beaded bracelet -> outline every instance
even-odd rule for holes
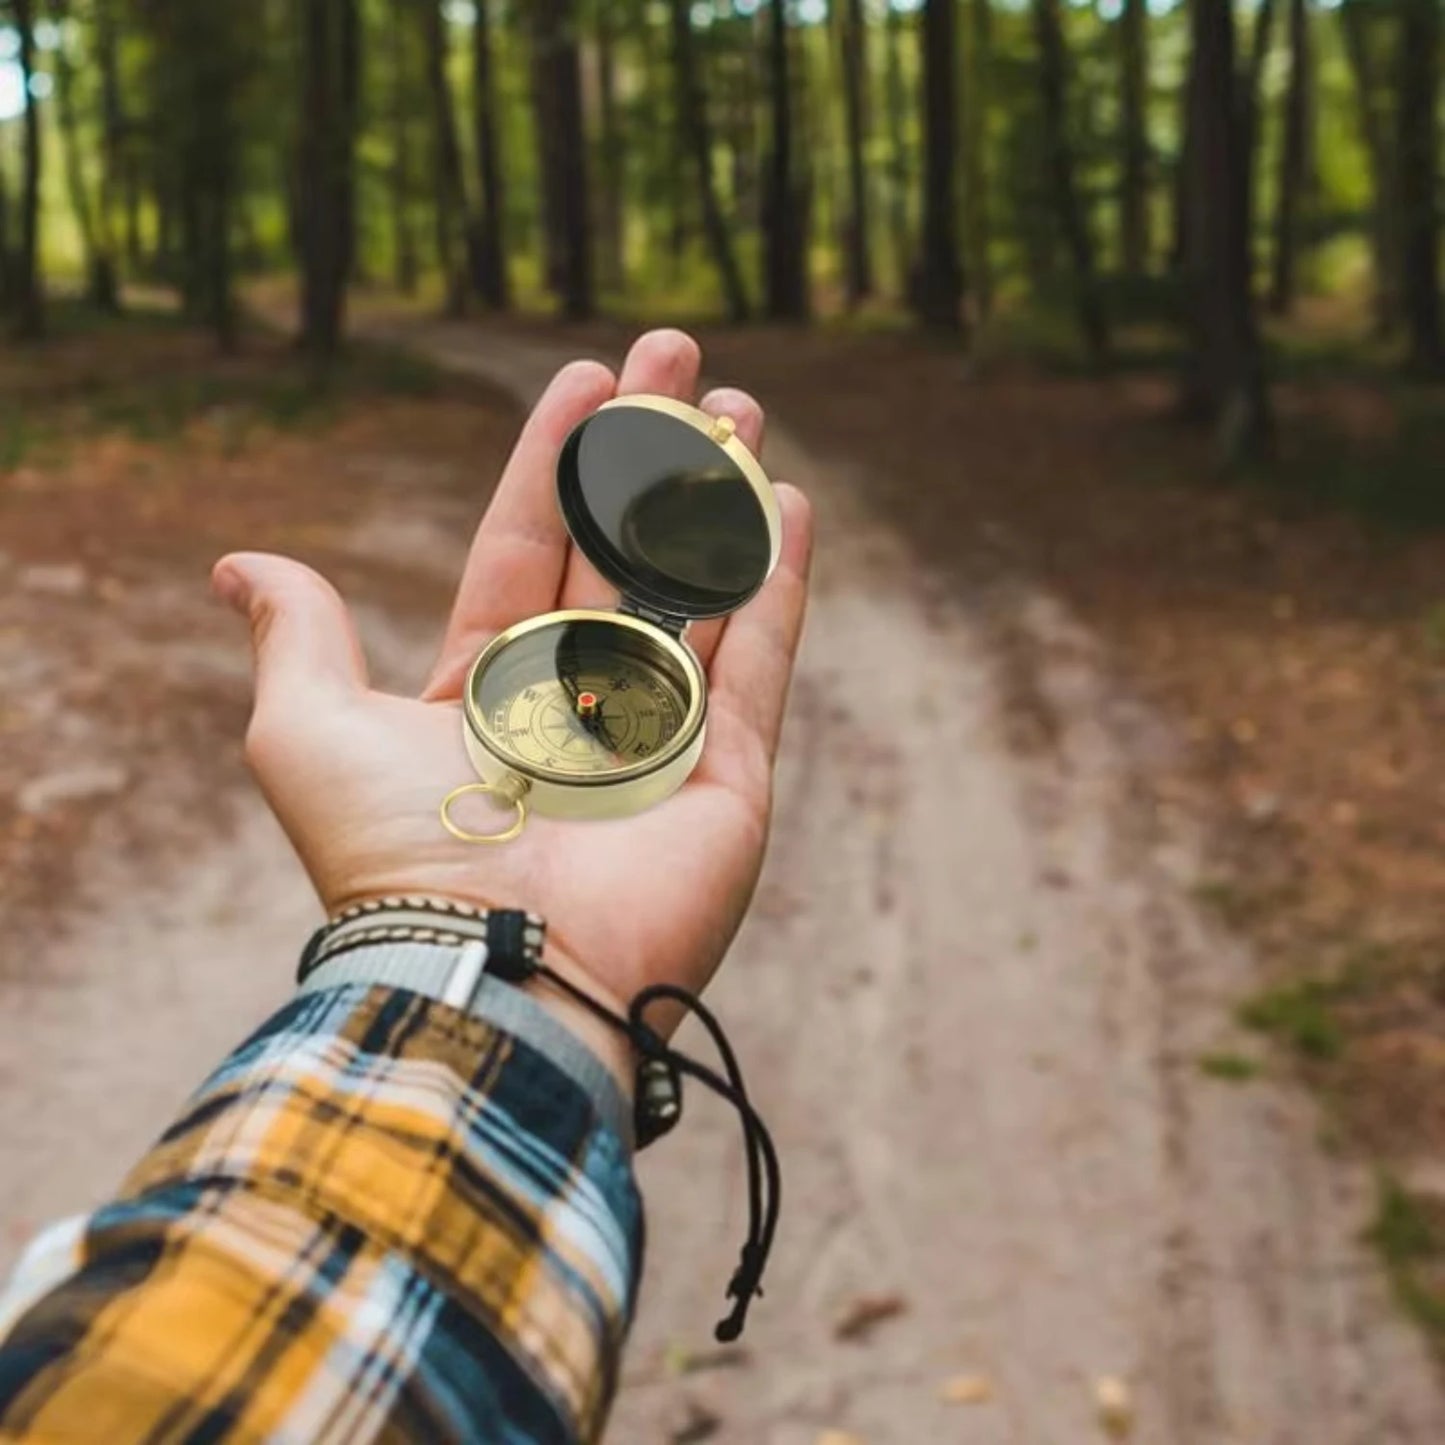
[[[457,947],[476,940],[487,945],[488,969],[497,976],[514,982],[529,976],[540,961],[545,937],[545,923],[539,916],[521,911],[475,907],[448,899],[413,895],[391,895],[360,902],[337,912],[309,938],[298,963],[297,984],[301,984],[320,964],[358,947],[380,943],[415,943]]]

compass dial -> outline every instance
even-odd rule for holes
[[[689,707],[689,682],[677,662],[662,648],[634,629],[606,620],[556,622],[516,637],[480,669],[471,682],[472,714],[493,750],[525,770],[581,778],[643,769],[674,753]]]

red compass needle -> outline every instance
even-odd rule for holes
[[[585,729],[599,740],[609,751],[614,761],[621,765],[625,762],[608,732],[603,713],[603,700],[589,690],[578,691],[576,699],[576,711]]]

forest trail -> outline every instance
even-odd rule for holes
[[[1059,727],[1047,752],[1021,752],[1010,736],[1005,668],[987,628],[870,508],[867,475],[788,436],[785,395],[765,448],[770,471],[810,491],[820,528],[815,592],[784,746],[773,839],[758,899],[714,997],[784,1154],[784,1218],[768,1282],[741,1350],[720,1358],[709,1347],[743,1224],[741,1171],[734,1118],[694,1095],[681,1131],[641,1161],[649,1209],[648,1274],[609,1439],[619,1445],[706,1439],[724,1445],[813,1445],[830,1429],[871,1444],[1070,1445],[1104,1437],[1096,1398],[1102,1376],[1127,1382],[1135,1440],[1160,1445],[1377,1445],[1445,1439],[1445,1403],[1421,1342],[1396,1310],[1374,1256],[1358,1237],[1370,1210],[1369,1179],[1320,1147],[1318,1113],[1297,1090],[1261,1080],[1234,1086],[1199,1071],[1253,977],[1250,958],[1197,911],[1195,841],[1140,815],[1131,786],[1131,756],[1168,744],[1163,726],[1108,681],[1094,642],[1056,602],[1019,578],[1008,585],[1013,622],[1037,644],[1031,682]],[[36,971],[68,986],[14,994],[0,1065],[17,1142],[3,1202],[10,1217],[44,1218],[77,1187],[102,1188],[208,1062],[277,997],[314,907],[276,829],[251,799],[233,836],[158,883],[121,857],[88,869],[96,908]],[[556,340],[409,321],[369,328],[445,366],[484,377],[529,402],[565,355]],[[400,491],[391,514],[362,519],[368,539],[437,540],[435,567],[452,566],[463,543],[454,511],[423,517]],[[382,680],[414,681],[431,638],[378,612],[361,620]],[[55,1140],[79,1136],[99,1142],[58,1171]],[[846,1340],[871,1299],[898,1310]],[[945,1387],[964,1376],[974,1403],[950,1403]],[[66,1043],[81,1031],[92,1042],[79,1069]]]

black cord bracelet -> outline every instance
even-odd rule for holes
[[[725,1293],[734,1301],[730,1312],[714,1327],[717,1341],[729,1344],[741,1335],[753,1297],[762,1295],[761,1282],[776,1233],[781,1203],[781,1174],[778,1156],[769,1131],[748,1098],[736,1056],[719,1021],[697,996],[677,985],[657,984],[644,989],[632,1000],[625,1019],[540,961],[533,971],[586,1007],[592,1014],[624,1034],[640,1054],[643,1066],[649,1063],[669,1073],[680,1112],[682,1074],[695,1079],[736,1110],[742,1127],[748,1186],[749,1223],[737,1266]],[[674,1002],[696,1017],[708,1033],[723,1063],[724,1077],[671,1046],[644,1020],[649,1005],[662,1000]]]

